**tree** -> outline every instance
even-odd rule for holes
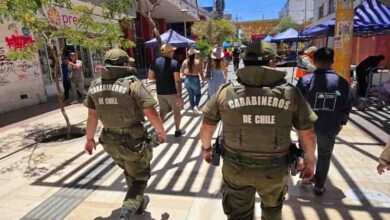
[[[60,57],[54,45],[53,41],[57,38],[66,38],[75,44],[92,49],[106,47],[116,44],[124,46],[134,46],[132,42],[121,37],[123,34],[121,30],[130,20],[127,14],[129,9],[133,4],[133,0],[96,0],[94,5],[75,6],[71,0],[3,0],[0,4],[0,22],[4,22],[8,20],[12,20],[20,23],[34,34],[37,42],[45,42],[55,62],[54,71],[57,99],[62,113],[67,124],[68,138],[70,138],[71,124],[64,107],[63,96],[59,83],[60,69]],[[10,50],[10,57],[22,59],[27,59],[26,54],[31,55],[30,59],[36,56],[36,51],[37,43],[31,45],[22,49]],[[57,10],[60,9],[66,9],[79,16],[75,25],[71,27],[66,25],[61,22],[61,18]],[[121,25],[118,24],[118,20]]]
[[[147,6],[146,13],[149,23],[152,25],[152,29],[154,34],[157,41],[158,47],[159,49],[161,46],[162,42],[159,31],[156,24],[155,23],[153,19],[152,15],[156,7],[160,5],[161,0],[149,0],[149,4],[147,2],[146,5]],[[150,6],[148,5],[150,4]]]
[[[225,19],[221,19],[219,20],[211,20],[195,22],[192,27],[192,33],[196,35],[197,35],[203,39],[209,44],[211,45],[216,44],[220,44],[226,39],[231,39],[235,38],[236,32],[236,27],[229,21]]]
[[[205,41],[206,40],[200,39],[202,40],[198,40],[196,43],[195,49],[196,49],[200,51],[200,56],[202,60],[206,59],[208,55],[209,55],[212,50],[212,46]]]
[[[290,28],[299,29],[301,28],[299,24],[294,20],[290,17],[283,17],[277,25],[272,29],[270,33],[273,34],[279,33],[284,31]]]

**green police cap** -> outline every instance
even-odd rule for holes
[[[264,41],[256,40],[258,41],[254,41],[247,46],[243,55],[243,60],[254,60],[252,61],[259,60],[257,61],[265,60],[272,57],[277,56],[276,51],[272,44]],[[251,55],[248,58],[248,54],[253,54]]]
[[[130,58],[129,57],[126,51],[123,50],[118,48],[114,48],[107,51],[104,57],[105,62],[110,61],[108,62],[114,65],[118,65],[126,63],[128,63]]]

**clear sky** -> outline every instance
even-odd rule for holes
[[[240,21],[255,20],[259,20],[263,18],[266,19],[273,19],[278,18],[278,14],[280,10],[288,0],[225,0],[225,13],[231,13],[235,19],[237,15]],[[213,6],[213,0],[198,0],[199,6]]]

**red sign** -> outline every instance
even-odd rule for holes
[[[252,42],[254,40],[262,39],[266,37],[268,35],[266,34],[259,34],[257,35],[251,35]]]

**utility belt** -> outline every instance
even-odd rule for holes
[[[285,165],[289,164],[289,159],[288,154],[279,157],[261,158],[253,158],[237,154],[228,150],[224,150],[224,159],[226,159],[236,163],[251,167],[264,166],[272,166]]]
[[[142,125],[137,125],[130,128],[103,128],[103,132],[109,134],[111,141],[120,142],[121,146],[134,152],[138,153],[148,148],[152,148],[156,147],[160,144],[158,140],[158,135],[154,130],[149,132],[144,130],[143,126]],[[104,144],[106,142],[103,140],[100,141]],[[142,128],[139,127],[142,126]]]
[[[253,158],[241,155],[230,151],[225,149],[222,136],[218,136],[215,143],[213,144],[212,155],[212,160],[211,162],[213,166],[219,166],[221,156],[226,159],[235,163],[241,164],[249,167],[266,166],[270,166],[287,165],[289,166],[291,175],[295,176],[297,173],[302,172],[298,168],[299,158],[304,158],[304,151],[294,143],[291,143],[289,151],[286,155],[278,157],[264,158]]]

